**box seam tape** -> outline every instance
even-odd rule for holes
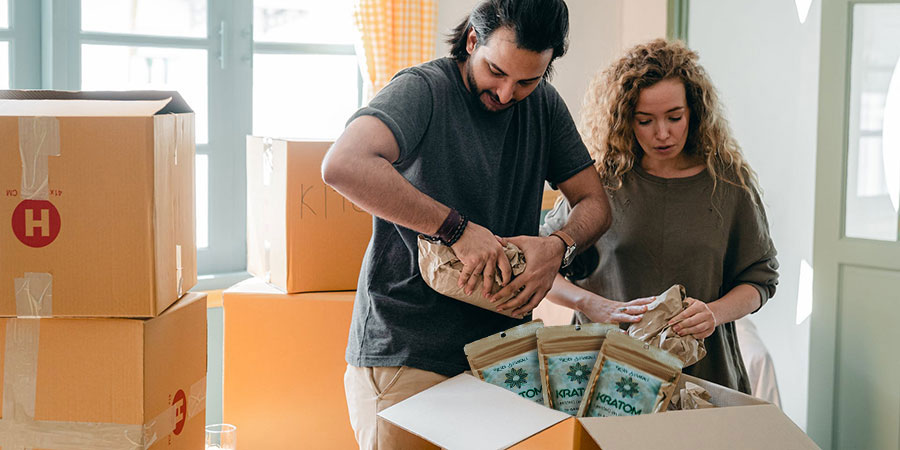
[[[19,317],[48,317],[52,316],[52,283],[53,279],[51,274],[47,273],[26,272],[22,278],[14,278],[14,289],[16,305],[16,315]]]
[[[49,166],[47,157],[60,155],[59,121],[54,117],[20,117],[18,121],[19,145],[20,156],[22,164],[22,184],[21,195],[24,200],[49,200]]]

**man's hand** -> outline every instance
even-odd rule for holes
[[[508,284],[512,275],[512,270],[504,251],[505,244],[501,243],[488,229],[470,221],[466,227],[462,236],[452,247],[455,254],[460,260],[464,266],[458,282],[458,287],[465,287],[465,294],[469,295],[473,292],[479,281],[483,280],[484,284],[482,295],[487,298],[494,286],[494,277],[499,266],[502,277],[502,285]]]
[[[518,236],[505,239],[520,248],[525,254],[526,266],[525,271],[491,297],[491,301],[495,302],[502,298],[515,294],[512,298],[497,307],[497,311],[511,311],[512,315],[518,318],[522,318],[533,310],[541,301],[552,286],[555,278],[560,268],[565,250],[565,244],[560,238],[553,236],[546,237]]]

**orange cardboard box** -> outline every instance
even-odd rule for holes
[[[0,347],[3,351],[2,363],[2,413],[0,417],[0,449],[105,449],[198,450],[204,443],[206,376],[206,294],[190,293],[158,317],[146,320],[98,318],[0,318]]]
[[[714,408],[665,412],[632,416],[575,418],[566,413],[554,410],[464,373],[417,394],[378,413],[380,417],[442,448],[480,448],[604,450],[655,449],[682,450],[755,449],[818,449],[810,438],[774,405],[713,383],[684,374],[680,378],[678,389],[683,388],[687,380],[709,391]]]
[[[291,141],[247,136],[247,222],[248,272],[263,279],[289,293],[349,290],[356,289],[361,263],[372,233],[372,217],[346,199],[322,181],[321,164],[331,142]]]
[[[224,366],[223,421],[237,426],[239,448],[256,449],[351,449],[357,446],[350,424],[343,387],[343,376],[347,366],[344,357],[355,292],[284,294],[257,278],[244,281],[224,292]]]
[[[155,317],[196,284],[196,253],[194,215],[194,114],[176,92],[96,92],[0,91],[0,218],[0,316],[109,317]]]

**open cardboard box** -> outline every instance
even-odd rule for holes
[[[151,91],[109,92],[0,91],[0,218],[0,316],[155,318],[197,283],[194,202],[194,114],[177,92]]]
[[[703,387],[711,394],[711,400],[718,408],[669,412],[636,416],[595,418],[576,418],[520,397],[502,388],[483,382],[468,374],[461,374],[378,413],[382,418],[443,448],[452,449],[593,449],[612,450],[635,449],[697,450],[708,449],[817,449],[813,441],[776,407],[761,400],[688,375],[682,375],[679,390],[687,380]]]

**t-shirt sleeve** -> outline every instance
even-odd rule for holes
[[[348,124],[360,116],[368,115],[376,117],[388,127],[396,139],[399,149],[399,159],[393,163],[396,167],[414,158],[418,149],[418,145],[427,129],[431,119],[433,98],[430,88],[426,81],[419,75],[409,71],[404,71],[396,76],[372,99],[368,105],[356,111],[347,122]]]
[[[551,150],[547,180],[553,189],[557,189],[557,185],[567,180],[587,167],[591,166],[593,162],[565,103],[553,86],[549,84],[545,85],[548,100],[551,110],[551,129],[550,146]]]
[[[730,251],[726,258],[725,272],[728,291],[741,284],[747,284],[756,288],[760,295],[760,308],[774,295],[778,281],[778,271],[779,264],[776,257],[777,253],[769,233],[769,228],[764,207],[758,195],[752,195],[737,187],[738,193],[737,205],[729,242]]]

